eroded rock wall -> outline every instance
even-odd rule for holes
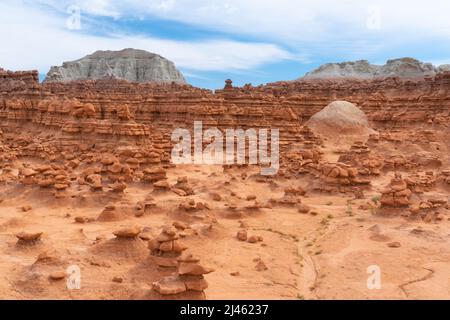
[[[82,141],[89,144],[107,142],[116,144],[121,141],[142,144],[151,143],[168,152],[171,146],[170,136],[173,129],[179,127],[192,128],[194,121],[202,121],[204,127],[234,128],[280,128],[282,148],[301,140],[302,125],[314,114],[334,100],[345,100],[356,104],[367,114],[375,129],[386,127],[402,127],[417,123],[446,126],[449,119],[450,101],[450,72],[423,79],[407,80],[392,78],[373,80],[306,80],[291,82],[281,82],[255,87],[248,85],[241,88],[228,87],[214,92],[186,85],[172,84],[139,84],[118,80],[105,80],[39,84],[37,72],[12,72],[0,71],[0,129],[6,132],[27,127],[34,130],[49,130],[63,143],[70,141]]]

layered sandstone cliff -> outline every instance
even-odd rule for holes
[[[394,78],[367,80],[304,80],[292,82],[280,82],[257,87],[247,86],[240,88],[228,86],[223,90],[210,91],[186,85],[149,83],[139,84],[118,80],[96,80],[38,84],[37,72],[2,72],[0,80],[0,124],[4,132],[30,123],[36,128],[51,128],[63,140],[78,139],[115,143],[110,138],[150,142],[163,145],[167,155],[170,150],[170,134],[174,128],[183,127],[192,129],[194,121],[202,121],[205,128],[209,127],[228,128],[232,127],[247,128],[280,128],[282,147],[302,141],[302,127],[310,117],[335,100],[344,100],[355,104],[367,114],[369,121],[376,123],[375,127],[402,125],[431,122],[437,125],[445,125],[450,118],[449,107],[450,72],[423,79],[409,80]]]
[[[274,83],[263,86],[234,87],[228,79],[223,90],[212,91],[174,83],[136,83],[115,79],[38,83],[37,72],[9,72],[0,70],[0,230],[6,244],[0,252],[3,270],[8,270],[8,279],[0,284],[6,297],[36,299],[66,298],[71,299],[194,299],[253,298],[255,291],[260,298],[333,298],[344,292],[351,294],[343,297],[367,298],[367,290],[338,286],[353,278],[355,263],[363,267],[372,264],[374,255],[396,274],[404,267],[386,297],[412,298],[430,283],[425,281],[420,290],[397,290],[409,284],[412,272],[421,277],[425,267],[434,269],[436,275],[446,275],[448,265],[440,262],[429,266],[430,260],[447,261],[449,220],[450,161],[448,143],[450,112],[450,72],[411,80],[395,77],[366,80],[308,80]],[[171,163],[172,133],[175,128],[193,129],[194,121],[202,121],[204,127],[252,129],[275,128],[280,130],[280,170],[273,176],[262,176],[260,167],[247,164],[204,166]],[[81,266],[83,290],[67,291],[68,269]],[[342,128],[359,139],[344,147],[339,139]],[[312,118],[327,126],[324,131],[307,125]],[[417,297],[447,297],[446,291],[430,294]],[[378,215],[403,216],[389,220]],[[428,277],[428,281],[441,281],[439,277]],[[331,143],[330,137],[328,133],[339,138]],[[331,261],[343,261],[336,268]],[[362,135],[369,128],[377,131]],[[21,266],[12,256],[22,259]]]

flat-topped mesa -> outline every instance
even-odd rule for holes
[[[320,66],[314,70],[306,74],[302,79],[313,79],[336,78],[343,78],[347,77],[352,78],[368,79],[374,76],[380,66],[371,65],[367,60],[360,60],[356,61],[337,63],[328,63]]]
[[[58,67],[55,66],[51,68],[46,77],[45,82],[66,82],[76,80],[99,79],[122,79],[137,83],[154,82],[170,83],[173,82],[183,84],[186,82],[181,72],[177,70],[172,62],[164,58],[159,55],[142,50],[130,49],[126,49],[119,51],[99,51],[78,60],[69,62],[64,62],[62,66]]]
[[[430,76],[434,76],[439,72],[448,70],[448,66],[444,65],[439,67],[435,67],[430,63],[424,63],[413,58],[401,58],[388,60],[385,65],[377,65],[371,64],[366,60],[362,60],[350,62],[334,63],[325,64],[306,74],[302,79],[322,79],[345,78],[368,79],[390,77],[413,78],[417,78]]]

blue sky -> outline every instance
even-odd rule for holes
[[[43,77],[52,65],[61,65],[63,61],[74,60],[98,50],[117,50],[132,47],[157,53],[173,61],[192,85],[213,89],[222,87],[225,79],[230,77],[238,85],[249,83],[256,85],[275,81],[296,79],[323,63],[365,59],[377,64],[383,64],[387,59],[408,56],[438,65],[450,62],[450,20],[447,16],[450,11],[450,2],[446,0],[428,0],[425,5],[423,1],[413,0],[309,0],[148,0],[144,1],[132,0],[119,1],[107,0],[3,0],[0,4],[0,36],[2,43],[0,50],[0,67],[13,70],[38,69]],[[76,23],[79,11],[80,25]]]

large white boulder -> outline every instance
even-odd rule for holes
[[[333,141],[337,141],[350,138],[353,140],[359,140],[364,141],[371,134],[376,132],[370,128],[366,114],[354,104],[346,101],[334,101],[317,113],[311,117],[307,124],[314,133]]]

